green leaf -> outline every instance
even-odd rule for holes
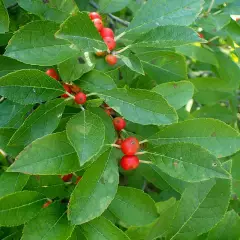
[[[67,135],[69,140],[76,151],[79,159],[80,165],[84,165],[87,162],[93,157],[98,154],[102,147],[104,143],[105,137],[105,127],[101,118],[94,114],[88,111],[83,111],[73,117],[68,123],[66,127]]]
[[[156,93],[147,90],[133,89],[111,89],[113,90],[104,91],[97,95],[103,98],[107,103],[109,105],[116,111],[130,121],[144,125],[159,125],[163,124],[164,125],[173,123],[177,121],[177,116],[175,110],[170,106],[168,104],[164,98],[160,95]]]
[[[48,240],[56,239],[60,240],[64,240],[68,239],[71,235],[73,231],[75,226],[71,225],[69,221],[68,223],[67,216],[65,206],[59,202],[57,202],[50,204],[47,208],[43,208],[38,215],[26,224],[23,230],[23,233],[22,240],[43,240],[41,239]]]
[[[0,33],[4,33],[9,31],[9,21],[10,23],[8,13],[6,8],[5,8],[3,0],[0,0]]]
[[[45,196],[51,199],[58,197],[60,198],[69,197],[71,193],[71,189],[67,188],[66,183],[58,176],[31,176],[29,180],[24,189],[26,190],[30,190],[39,192],[43,194]]]
[[[56,33],[56,37],[59,38],[67,40],[71,42],[76,45],[79,49],[85,52],[89,51],[93,51],[102,50],[102,51],[107,50],[106,44],[103,42],[100,35],[86,12],[79,12],[74,15],[68,18],[61,26],[60,30]]]
[[[231,19],[229,15],[227,14],[219,14],[215,15],[211,14],[207,17],[199,18],[197,21],[197,25],[202,28],[205,29],[203,30],[212,34],[214,34],[220,30],[229,23]]]
[[[151,90],[155,92],[156,92],[163,96],[168,102],[171,106],[173,106],[176,110],[181,108],[181,107],[185,106],[192,97],[194,92],[194,87],[192,83],[187,81],[181,81],[179,82],[171,82],[158,85]]]
[[[224,80],[225,82],[229,84],[229,87],[236,89],[239,87],[240,79],[239,80],[240,73],[240,69],[238,65],[230,58],[231,57],[224,54],[225,53],[217,52],[216,55],[218,62],[218,71],[220,78]]]
[[[75,228],[70,238],[66,239],[69,240],[87,240],[83,233],[83,232],[80,226],[76,226],[75,224]],[[79,0],[80,1],[82,2],[82,0]],[[79,1],[77,0],[75,0],[77,1]]]
[[[20,172],[32,174],[47,175],[63,175],[72,172],[78,171],[80,168],[77,155],[75,151],[68,140],[65,132],[58,133],[52,134],[36,140],[26,147],[17,157],[14,163],[10,167],[7,171],[14,172]]]
[[[26,184],[29,178],[29,176],[24,174],[18,173],[11,173],[5,172],[1,175],[0,176],[0,187],[1,185],[0,192],[0,198],[1,198],[7,195],[11,194],[15,192],[21,191]]]
[[[110,149],[102,154],[86,171],[83,176],[81,180],[73,192],[70,199],[68,215],[69,220],[74,224],[80,225],[100,216],[107,208],[113,199],[116,193],[119,180],[118,168],[115,156],[115,150]]]
[[[226,107],[217,104],[209,106],[204,106],[200,108],[200,109],[193,112],[192,111],[192,116],[196,118],[212,118],[220,120],[227,123],[231,123],[237,120],[237,116],[234,116],[233,112]]]
[[[188,188],[184,192],[180,201],[180,202],[167,209],[160,217],[149,232],[147,239],[149,240],[164,236],[168,239],[194,239],[198,236],[210,230],[217,223],[222,219],[227,209],[230,197],[230,193],[231,185],[229,180],[219,179],[213,179],[206,181],[188,185]]]
[[[156,207],[154,201],[146,194],[142,191],[134,188],[126,187],[119,187],[116,195],[109,208],[111,212],[119,218],[120,220],[129,225],[136,226],[142,226],[150,223],[157,219],[158,216]]]
[[[0,105],[0,126],[3,127],[9,127],[16,128],[20,126],[23,122],[26,117],[27,113],[32,109],[32,106],[30,105],[25,106],[17,103],[12,102],[8,100],[4,100]]]
[[[230,20],[232,21],[219,32],[218,33],[219,36],[229,39],[230,37],[230,39],[238,44],[240,44],[240,27],[238,23],[232,20]]]
[[[188,78],[187,73],[187,69],[186,62],[185,58],[181,55],[174,52],[168,51],[164,51],[160,50],[162,51],[147,52],[141,53],[137,55],[140,59],[142,62],[145,71],[148,75],[148,76],[154,80],[159,84],[160,83],[166,82],[183,80]]]
[[[170,187],[167,182],[163,179],[161,175],[161,171],[158,167],[153,164],[140,164],[138,169],[141,174],[147,181],[151,183],[158,188],[162,190],[164,190],[170,188]]]
[[[188,26],[193,22],[201,11],[204,1],[200,0],[184,0],[180,2],[175,0],[173,1],[155,0],[151,0],[143,4],[141,8],[137,12],[126,31],[130,33],[127,35],[133,34],[137,36],[159,26],[172,25]]]
[[[189,45],[185,46],[180,46],[176,48],[176,50],[177,52],[189,57],[195,60],[202,62],[211,64],[217,66],[218,64],[217,60],[213,52],[205,48],[197,46],[192,45]]]
[[[59,29],[59,25],[53,22],[49,21],[34,21],[27,24],[15,33],[9,42],[4,55],[15,59],[24,63],[34,65],[49,66],[57,64],[62,62],[72,57],[76,54],[77,50],[67,41],[60,39],[56,39],[54,35],[57,30]]]
[[[77,5],[80,11],[85,10],[89,9],[88,8],[88,5],[90,0],[75,0],[75,2]]]
[[[224,218],[221,222],[220,222],[209,232],[208,236],[208,240],[213,240],[217,239],[221,240],[230,239],[239,239],[240,237],[240,219],[237,213],[233,210],[232,210],[228,212],[227,212]]]
[[[17,226],[25,223],[34,217],[42,207],[44,203],[45,199],[43,195],[39,193],[31,191],[23,191],[21,192],[17,192],[10,195],[8,195],[0,199],[0,226]]]
[[[63,112],[65,107],[66,102],[61,99],[55,99],[39,106],[24,122],[20,127],[14,134],[10,140],[8,145],[23,145],[25,146],[29,144],[33,141],[51,133],[55,130],[59,123]]]
[[[191,182],[197,182],[207,180],[213,178],[224,178],[229,179],[230,175],[222,168],[221,164],[214,155],[211,154],[200,146],[189,143],[172,143],[151,149],[148,154],[153,163],[158,167],[165,173],[173,177],[184,181]]]
[[[82,225],[81,226],[84,232],[84,234],[88,240],[96,240],[94,239],[103,240],[130,240],[128,236],[121,230],[104,217],[100,217]]]
[[[182,26],[158,26],[160,27],[155,28],[144,35],[143,35],[132,44],[130,45],[131,49],[132,47],[136,49],[137,48],[145,47],[152,48],[150,47],[159,48],[168,48],[175,47],[192,43],[201,42],[203,41],[198,35],[195,31],[190,28]]]
[[[224,100],[229,98],[233,93],[234,89],[225,81],[221,79],[208,77],[203,77],[205,78],[198,78],[190,79],[190,80],[193,84],[195,88],[194,99],[203,104],[211,104],[219,102],[220,100]]]
[[[78,85],[85,90],[90,92],[94,92],[106,90],[110,90],[117,87],[113,79],[108,75],[100,71],[94,70],[92,70],[92,71],[83,75],[79,81],[76,81],[77,86]]]
[[[0,55],[0,77],[1,77],[7,74],[17,70],[26,69],[31,69],[35,68],[36,70],[36,66],[28,65],[20,62],[14,59],[4,56]]]
[[[191,185],[187,188],[183,194],[181,199],[177,210],[173,219],[168,235],[168,239],[184,239],[199,235],[208,231],[217,223],[222,219],[227,209],[230,197],[231,185],[229,180],[218,179],[214,180],[215,179],[204,182],[202,182]]]
[[[46,75],[45,73],[38,70],[21,70],[14,72],[0,78],[0,95],[1,95],[15,102],[26,105],[28,104],[39,103],[50,100],[64,93],[65,91],[61,85],[61,84],[52,78]]]
[[[94,68],[95,64],[93,63],[91,58],[88,52],[86,52],[85,51],[84,56],[78,54],[78,55],[63,62],[58,65],[58,70],[60,74],[62,80],[66,82],[70,82],[74,81],[78,79],[85,73],[90,71]]]
[[[218,120],[212,119],[195,119],[191,120],[188,120],[174,124],[163,129],[150,138],[149,141],[155,145],[161,145],[169,143],[180,142],[188,142],[197,144],[207,149],[217,157],[223,157],[231,155],[236,152],[240,149],[240,136],[238,132],[234,129],[222,122]],[[178,130],[181,129],[181,131]]]
[[[64,21],[74,10],[76,6],[75,7],[74,1],[55,0],[44,2],[46,1],[38,0],[18,0],[18,2],[19,6],[27,11],[37,15],[42,18],[48,20],[54,21],[58,23],[60,23]]]
[[[144,72],[142,64],[139,58],[134,54],[131,54],[131,52],[128,56],[120,55],[118,55],[122,61],[123,61],[125,65],[131,69],[131,70],[143,75],[144,75]]]
[[[169,200],[163,201],[156,203],[156,206],[159,214],[161,214],[169,208],[173,206],[176,202],[176,199],[172,197],[171,198],[167,199]]]
[[[126,7],[129,3],[129,0],[100,0],[99,3],[99,11],[102,13],[108,13],[117,12],[121,10]]]
[[[104,143],[105,145],[114,143],[117,137],[116,135],[116,131],[114,127],[112,122],[112,118],[107,114],[106,113],[102,108],[91,108],[90,111],[94,113],[96,115],[101,118],[105,127],[105,141]]]
[[[0,128],[0,146],[3,151],[11,156],[15,157],[23,148],[23,146],[11,147],[7,145],[10,139],[16,130],[17,129],[11,128]]]

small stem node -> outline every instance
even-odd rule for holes
[[[142,151],[144,152],[138,152],[134,155],[142,155],[148,153],[147,151]]]
[[[148,161],[140,160],[140,163],[147,164],[154,164],[152,162]]]
[[[120,145],[116,144],[111,144],[112,147],[115,147],[120,149],[122,147]]]
[[[93,92],[95,93],[90,93],[85,96],[89,97],[95,95],[97,95],[97,93]]]
[[[129,45],[120,50],[115,52],[116,55],[121,53],[125,51],[130,48],[131,45]]]
[[[144,140],[139,142],[139,144],[142,144],[148,142],[148,140],[146,139]]]

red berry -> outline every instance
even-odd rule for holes
[[[52,202],[53,201],[47,201],[43,206],[43,208],[45,208],[49,206]]]
[[[59,76],[57,72],[56,73],[55,69],[51,68],[47,70],[46,73],[47,75],[57,80],[59,80]]]
[[[102,38],[109,37],[114,39],[114,33],[112,29],[110,28],[103,28],[100,33],[100,36],[101,34]]]
[[[82,176],[78,176],[80,177],[77,177],[76,183],[77,185],[82,178]]]
[[[91,20],[98,19],[100,19],[101,21],[102,17],[100,16],[101,15],[96,12],[92,12],[88,14],[90,15],[89,16]]]
[[[198,34],[200,38],[204,38],[204,35],[202,33],[198,33]]]
[[[63,181],[66,182],[68,181],[72,178],[73,174],[72,173],[70,174],[64,175],[62,178]]]
[[[136,156],[123,156],[120,162],[121,167],[125,170],[131,170],[136,169],[139,165],[140,162],[138,157]]]
[[[115,65],[116,64],[118,60],[116,56],[114,55],[109,54],[109,56],[108,54],[105,58],[106,62],[110,65]]]
[[[100,32],[103,28],[104,27],[103,24],[102,20],[98,19],[94,19],[93,22],[98,31]]]
[[[110,37],[107,37],[103,38],[103,39],[109,50],[113,50],[116,46],[116,43],[114,39]]]
[[[119,131],[120,131],[126,127],[126,122],[123,118],[119,117],[115,117],[117,118],[114,118],[113,123],[115,129]]]
[[[75,97],[75,102],[78,104],[84,104],[86,102],[87,98],[86,94],[82,93],[84,92],[80,92],[76,94]]]
[[[134,137],[129,137],[127,138],[122,142],[121,147],[122,152],[126,155],[135,155],[135,154],[138,150],[140,146],[139,143],[138,139],[137,139]]]

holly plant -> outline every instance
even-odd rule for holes
[[[240,240],[240,136],[239,132],[240,68],[240,18],[240,0],[54,0],[0,0],[0,240],[120,240]]]

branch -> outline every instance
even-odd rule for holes
[[[214,4],[215,0],[211,0],[211,2],[207,12],[209,14],[211,11]]]
[[[130,23],[127,21],[120,19],[122,18],[117,17],[114,15],[110,13],[108,14],[107,14],[110,18],[114,20],[127,27],[128,27]],[[89,3],[93,8],[97,9],[99,8],[98,4],[93,1],[90,1]]]

